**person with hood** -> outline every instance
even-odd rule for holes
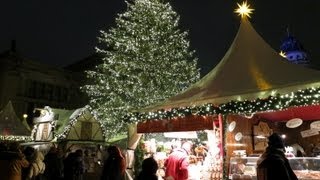
[[[51,147],[49,151],[45,156],[44,162],[46,166],[44,174],[46,180],[58,180],[63,178],[63,156],[61,150],[62,149],[59,149],[54,146],[52,147]]]
[[[153,157],[149,157],[149,158],[144,159],[142,163],[142,171],[141,171],[136,179],[137,180],[158,180],[158,178],[157,173],[156,175],[158,169],[158,165],[156,161]]]
[[[84,169],[83,160],[83,152],[81,149],[77,149],[75,152],[71,152],[64,160],[63,165],[64,163],[64,179],[67,180],[82,180],[83,178]]]
[[[265,151],[260,157],[257,162],[257,180],[274,180],[278,179],[285,180],[298,180],[298,179],[291,168],[288,160],[285,155],[285,147],[284,143],[282,139],[277,133],[274,133],[268,137],[268,145]]]

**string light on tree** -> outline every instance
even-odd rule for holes
[[[133,109],[140,109],[162,101],[180,92],[198,80],[200,76],[199,70],[197,66],[197,59],[194,55],[194,51],[190,49],[190,44],[187,37],[188,33],[179,29],[179,18],[178,14],[174,12],[170,4],[159,0],[137,0],[133,1],[126,1],[128,6],[127,11],[118,15],[115,21],[116,26],[106,31],[101,31],[97,52],[101,58],[101,63],[91,70],[86,72],[88,79],[88,84],[82,87],[89,97],[89,105],[97,112],[97,116],[104,121],[108,138],[118,134],[127,132],[127,124],[122,121],[122,117]],[[150,112],[149,117],[156,116]]]

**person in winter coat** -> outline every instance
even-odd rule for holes
[[[18,143],[14,143],[9,145],[9,148],[3,148],[0,152],[0,179],[3,180],[21,180],[22,178],[22,169],[28,167],[29,163],[25,158],[24,154],[20,151],[20,147]]]
[[[156,161],[153,157],[149,157],[149,158],[144,159],[142,163],[142,171],[141,171],[136,179],[137,180],[158,180],[158,178],[156,174],[158,169],[158,165]]]
[[[69,153],[67,157],[63,160],[64,170],[63,168],[64,172],[64,180],[74,180],[74,177],[75,165],[74,165],[76,161],[77,155],[75,152],[70,152],[72,153]]]
[[[23,168],[22,171],[22,178],[23,180],[27,180],[29,179],[28,176],[30,171],[31,165],[31,164],[34,160],[35,156],[35,152],[36,152],[35,148],[31,147],[32,146],[28,146],[24,148],[23,153],[25,157],[25,159],[29,162],[29,166],[27,168]]]
[[[81,149],[77,149],[75,153],[76,153],[75,166],[75,171],[74,176],[75,174],[75,180],[82,180],[83,178],[83,174],[85,169],[84,168],[83,152]]]
[[[192,147],[192,143],[190,142],[184,142],[181,148],[178,148],[174,150],[173,151],[169,156],[165,162],[165,164],[166,170],[165,175],[167,179],[182,180],[187,180],[189,175],[188,174],[189,159],[188,156],[191,151]]]
[[[46,155],[44,161],[44,162],[46,166],[44,174],[46,180],[58,180],[63,178],[63,159],[59,152],[59,151],[60,150],[55,147],[51,147],[49,151]]]
[[[286,159],[285,152],[285,148],[284,143],[282,139],[278,134],[274,133],[268,137],[268,146],[265,151],[258,160],[257,163],[257,180],[277,180],[275,179],[284,180],[298,180],[298,179],[291,168],[287,158]]]
[[[83,151],[80,149],[79,149],[74,152],[70,153],[64,160],[63,162],[64,166],[64,179],[67,180],[82,180],[82,177],[84,172],[83,155]]]
[[[120,150],[117,146],[109,146],[107,150],[109,155],[104,164],[103,170],[102,173],[101,180],[123,180],[125,175],[126,163],[125,159],[122,154]]]
[[[45,170],[45,163],[43,162],[44,158],[43,154],[40,151],[36,150],[34,154],[34,158],[31,160],[30,165],[29,171],[27,177],[27,179],[33,180],[37,180],[41,179],[41,177]]]

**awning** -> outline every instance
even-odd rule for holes
[[[198,138],[197,135],[196,131],[187,131],[185,132],[168,132],[164,133],[164,136],[168,138],[175,138],[190,139],[196,139]]]

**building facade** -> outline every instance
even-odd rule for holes
[[[10,100],[19,118],[26,118],[30,124],[31,122],[34,108],[48,106],[56,108],[73,109],[85,106],[88,102],[85,94],[80,92],[80,87],[84,80],[78,80],[85,76],[77,77],[80,72],[73,72],[67,69],[54,67],[36,62],[28,59],[22,56],[17,52],[16,53],[15,48],[11,48],[11,49],[0,54],[0,81],[1,85],[0,90],[0,106],[1,110]]]
[[[310,66],[310,62],[308,59],[308,57],[306,51],[303,47],[303,45],[299,42],[297,38],[292,35],[288,32],[286,37],[282,40],[280,47],[280,52],[288,61],[292,63],[297,64],[303,65],[307,67]]]

